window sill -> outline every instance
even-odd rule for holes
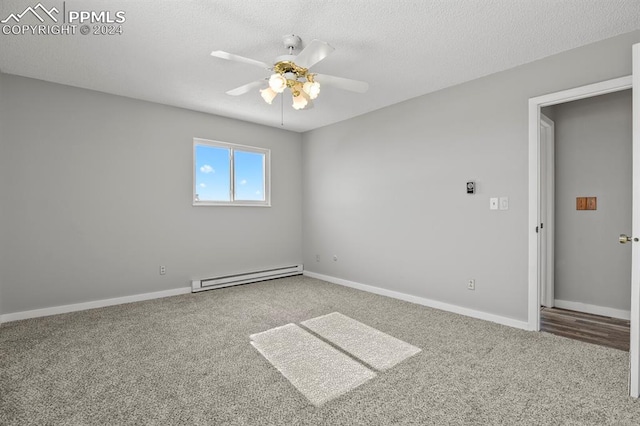
[[[227,202],[197,202],[192,203],[192,207],[271,207],[271,203],[254,203],[248,202],[244,203],[234,202],[235,203]]]

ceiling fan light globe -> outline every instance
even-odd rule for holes
[[[298,96],[294,96],[293,98],[293,102],[292,107],[297,110],[298,110],[302,109],[306,107],[308,103],[308,101],[304,95],[303,96],[303,92],[300,92]]]
[[[303,86],[303,90],[309,97],[312,100],[317,98],[320,92],[320,85],[318,82],[314,82],[306,81]]]
[[[267,87],[266,89],[262,89],[260,90],[260,94],[267,104],[272,104],[272,102],[277,95],[278,93],[271,89],[271,87]]]
[[[280,74],[274,74],[269,78],[269,86],[273,91],[277,93],[281,93],[285,90],[287,86],[287,82],[285,77]]]

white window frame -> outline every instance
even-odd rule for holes
[[[193,172],[192,191],[192,200],[193,206],[246,206],[271,207],[270,188],[270,149],[249,146],[219,141],[200,138],[193,138],[193,159],[192,168]],[[214,201],[208,200],[200,201],[196,201],[197,190],[196,185],[196,146],[203,145],[219,148],[229,149],[230,153],[230,201]],[[234,154],[236,150],[246,152],[258,153],[264,155],[264,162],[263,166],[264,172],[263,186],[264,201],[250,200],[235,200],[235,168]]]

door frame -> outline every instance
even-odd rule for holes
[[[543,241],[539,248],[541,280],[540,287],[540,304],[547,307],[553,307],[555,303],[555,284],[554,280],[555,258],[555,146],[555,122],[543,114],[540,114],[540,184],[544,192],[540,199],[541,216],[540,221],[542,230],[539,234]]]
[[[534,331],[540,331],[540,288],[542,281],[540,272],[541,252],[539,233],[544,231],[544,227],[540,229],[541,221],[541,197],[543,192],[541,188],[541,155],[540,132],[541,108],[543,107],[606,94],[629,89],[634,85],[632,75],[618,78],[535,97],[529,99],[528,116],[529,140],[528,144],[529,172],[529,181],[528,258],[528,329]],[[637,288],[640,280],[632,267],[632,280],[631,285],[632,295],[631,318],[630,379],[630,395],[637,398],[640,388],[640,346],[638,342],[639,332],[640,306],[633,297],[640,289]],[[638,120],[633,119],[634,137],[633,162],[639,167],[633,167],[634,180],[637,173],[640,178],[640,150],[635,149],[636,144],[640,147],[640,129],[636,128]],[[640,191],[634,184],[633,210],[640,209],[640,194],[636,197],[636,192]],[[640,100],[636,100],[634,95],[634,107],[640,107]],[[639,230],[640,223],[634,223],[633,231]],[[640,78],[640,73],[637,73],[636,78]]]

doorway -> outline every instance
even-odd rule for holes
[[[628,350],[631,288],[631,246],[617,242],[620,232],[627,234],[631,232],[632,192],[632,138],[631,89],[605,94],[541,108],[540,146],[541,152],[540,164],[541,218],[540,246],[541,252],[541,330],[607,346]],[[593,200],[592,204],[587,203],[585,198]]]
[[[540,236],[545,232],[541,206],[545,205],[545,192],[542,186],[545,182],[542,176],[541,164],[544,164],[542,154],[540,136],[541,108],[573,101],[625,90],[632,88],[632,77],[629,76],[529,99],[529,281],[528,304],[528,319],[529,329],[539,331],[540,327],[541,285],[546,282],[543,278],[543,253],[547,253],[541,245],[548,243]],[[638,307],[632,296],[631,317],[631,338],[630,359],[631,363],[630,376],[630,396],[638,397],[640,385],[639,359],[634,337],[638,332],[638,326],[632,319],[638,315]],[[638,179],[640,175],[636,166],[633,172],[633,183],[634,191],[638,190]],[[640,139],[637,134],[637,129],[634,129],[634,147],[640,147]],[[637,195],[635,193],[633,209],[635,221],[635,215],[640,209],[636,202]],[[631,284],[633,295],[637,290],[635,277]],[[633,264],[634,272],[638,262],[634,259]],[[634,157],[638,150],[634,148]],[[580,194],[587,197],[591,194]],[[638,229],[635,222],[634,229]]]

